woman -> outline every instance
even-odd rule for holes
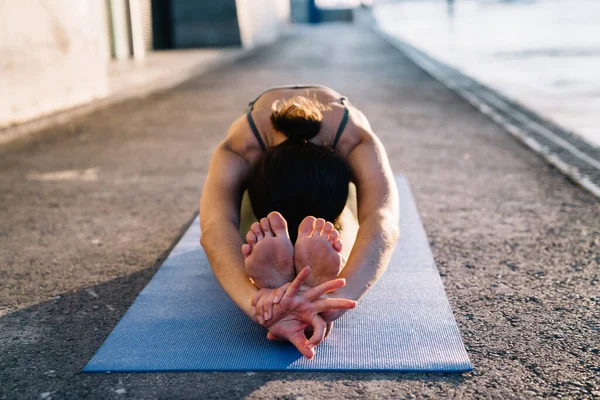
[[[281,338],[289,340],[309,359],[314,355],[314,349],[325,337],[325,325],[338,318],[368,291],[385,270],[398,237],[399,221],[398,195],[385,149],[373,132],[365,116],[338,93],[326,86],[287,86],[267,90],[251,103],[247,112],[233,123],[226,137],[213,154],[200,205],[202,243],[217,279],[230,297],[251,318],[267,327],[270,339]],[[248,189],[253,209],[259,221],[252,224],[246,235],[246,244],[239,232],[243,194]],[[349,180],[356,186],[357,207],[352,211],[352,201],[346,202]],[[304,332],[309,325],[315,329],[309,341]]]

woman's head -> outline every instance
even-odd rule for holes
[[[299,224],[308,214],[334,223],[344,209],[348,194],[348,186],[351,179],[351,171],[345,160],[328,147],[317,145],[307,141],[318,134],[322,118],[322,106],[311,100],[305,101],[297,97],[280,103],[274,108],[271,118],[274,128],[286,134],[288,139],[279,145],[269,148],[254,168],[250,177],[248,191],[255,216],[259,219],[265,217],[272,211],[279,211],[287,221],[291,239],[295,242]]]
[[[285,100],[278,100],[273,103],[270,119],[274,129],[285,134],[289,139],[296,140],[307,140],[315,136],[319,133],[323,116],[322,111],[329,109],[315,99],[311,99],[303,96],[295,96]]]

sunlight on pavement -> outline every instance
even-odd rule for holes
[[[575,2],[561,1],[489,1],[460,0],[456,1],[410,1],[378,5],[373,13],[382,29],[498,91],[564,127],[581,135],[594,145],[600,146],[600,118],[597,113],[600,108],[600,63],[600,3],[589,0]]]
[[[99,168],[90,168],[83,170],[69,170],[53,172],[44,173],[40,173],[34,172],[27,175],[27,180],[46,181],[77,181],[92,182],[98,180],[98,174]]]

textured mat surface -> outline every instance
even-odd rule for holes
[[[265,329],[251,321],[227,296],[214,277],[203,249],[199,245],[199,222],[195,221],[95,355],[84,368],[84,372],[116,372],[262,370],[351,370],[460,372],[472,369],[453,316],[408,184],[404,177],[398,175],[397,180],[401,202],[401,237],[388,269],[373,289],[361,300],[357,309],[347,313],[336,322],[332,332],[317,349],[317,356],[312,360],[306,360],[291,344],[267,341]]]

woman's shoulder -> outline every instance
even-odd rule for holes
[[[221,145],[230,151],[237,154],[247,160],[252,165],[260,156],[262,152],[262,149],[259,143],[253,134],[246,115],[243,114],[233,122],[228,130],[227,135]]]
[[[349,103],[348,108],[348,120],[340,137],[335,150],[341,155],[345,157],[349,155],[357,146],[366,141],[368,141],[376,136],[372,129],[368,120],[364,113]]]

